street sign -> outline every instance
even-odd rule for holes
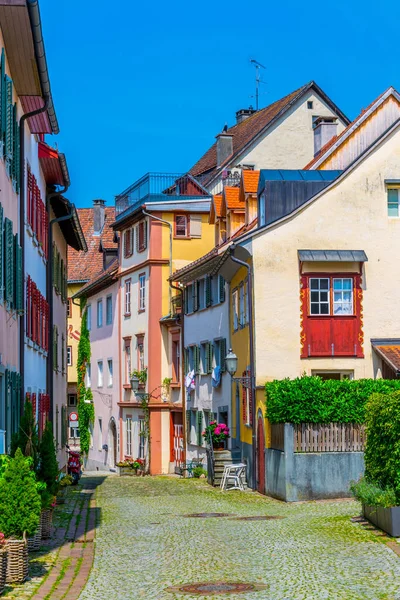
[[[77,412],[71,412],[69,416],[69,420],[72,421],[76,421],[77,423],[78,419],[78,415]]]
[[[79,426],[79,425],[78,421],[70,421],[69,423],[69,427],[72,428],[78,428]]]

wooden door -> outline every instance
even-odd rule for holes
[[[258,418],[257,435],[257,489],[259,493],[264,494],[266,493],[265,486],[265,442],[264,425],[263,418],[260,414]]]

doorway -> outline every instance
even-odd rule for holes
[[[112,418],[109,425],[109,466],[114,469],[117,461],[117,433],[116,424],[114,418]]]
[[[264,420],[260,410],[258,415],[257,432],[257,491],[260,493],[265,495],[266,491],[265,486],[265,441]]]

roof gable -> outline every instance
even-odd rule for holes
[[[210,209],[209,222],[211,224],[215,224],[216,220],[222,216],[222,194],[217,194],[212,197]]]

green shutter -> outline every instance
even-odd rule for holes
[[[12,101],[12,81],[6,74],[5,81],[5,93],[6,97],[5,116],[5,155],[8,160],[8,162],[12,160],[13,148],[13,141],[14,133],[13,129],[14,115],[14,107]]]
[[[211,343],[207,341],[205,350],[206,352],[206,372],[208,373],[212,373],[213,368],[212,367],[213,351],[213,347]]]
[[[206,306],[208,307],[210,306],[212,302],[211,287],[211,277],[209,276],[207,276],[205,282],[205,290],[206,302]]]
[[[219,276],[219,302],[221,303],[225,301],[225,282],[224,278],[220,275]]]
[[[12,222],[7,217],[4,221],[5,249],[5,296],[6,300],[10,306],[12,306],[14,295],[14,243],[12,227]]]
[[[197,437],[198,445],[201,446],[203,441],[202,434],[203,413],[201,410],[200,410],[198,410],[197,415]]]
[[[53,369],[57,371],[58,369],[58,328],[54,324],[53,329]]]
[[[184,352],[183,356],[184,360],[184,372],[185,378],[189,370],[189,352],[187,348],[184,348]]]
[[[225,372],[226,371],[225,358],[227,354],[227,346],[226,339],[224,338],[220,340],[220,364],[221,372]]]
[[[66,406],[62,404],[61,411],[61,448],[65,447],[67,440],[67,425],[66,410]]]
[[[194,369],[195,373],[199,373],[200,371],[200,348],[199,346],[195,346],[193,347],[194,361]]]
[[[5,79],[6,75],[5,74],[5,51],[3,47],[1,55],[0,69],[1,69],[0,73],[0,77],[1,81],[0,80],[1,95],[0,102],[1,124],[1,133],[0,138],[4,145],[5,138],[6,122],[6,102]],[[2,150],[4,156],[4,147],[3,145]]]
[[[22,264],[22,249],[18,243],[18,235],[16,234],[14,238],[15,242],[15,307],[17,311],[22,310],[23,283]]]
[[[3,212],[3,208],[0,202],[0,300],[2,300],[4,293],[4,282],[3,284],[4,278],[4,233]]]
[[[60,274],[59,278],[60,284],[59,290],[61,295],[62,301],[64,297],[64,262],[62,258],[60,261]]]
[[[53,286],[56,287],[56,270],[57,266],[56,261],[57,257],[56,250],[55,242],[53,242],[53,246],[52,253],[53,251],[52,257],[53,261],[52,268],[52,272]]]
[[[190,410],[186,410],[186,437],[188,445],[190,442],[191,444],[191,412]]]
[[[196,280],[195,282],[193,282],[191,286],[192,298],[192,306],[193,312],[197,311],[198,309],[198,285]]]

